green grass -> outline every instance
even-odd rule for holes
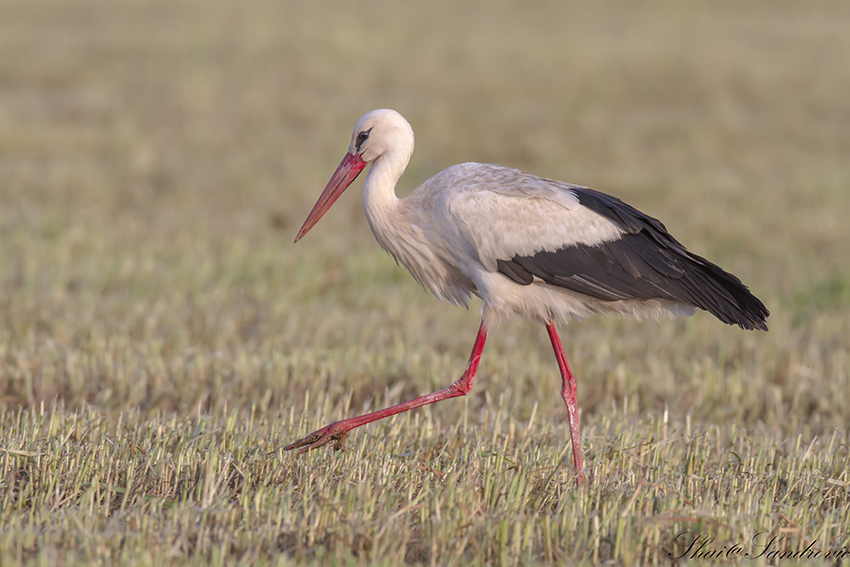
[[[0,9],[0,565],[414,564],[452,565],[671,564],[678,533],[710,534],[712,551],[740,544],[757,556],[765,534],[786,537],[769,550],[840,550],[850,545],[850,308],[847,267],[850,263],[850,102],[850,10],[844,3],[724,2],[702,5],[607,3],[590,7],[550,1],[534,6],[365,2],[331,7],[304,2],[7,2]],[[610,192],[658,218],[687,246],[739,275],[771,309],[770,333],[746,333],[703,315],[658,324],[599,317],[561,327],[568,358],[578,379],[588,486],[575,488],[560,381],[546,333],[531,323],[506,325],[491,333],[472,394],[353,431],[346,453],[323,451],[299,457],[281,451],[286,444],[334,419],[355,415],[445,387],[462,372],[477,328],[479,304],[466,311],[438,303],[378,249],[364,219],[356,185],[297,247],[293,236],[340,159],[358,116],[382,105],[398,109],[412,121],[418,148],[398,191],[403,194],[445,166],[468,160],[499,163]],[[679,564],[729,563],[730,559],[687,555]],[[766,553],[749,564],[776,562]]]

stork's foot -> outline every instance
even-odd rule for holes
[[[344,450],[345,443],[349,430],[341,426],[342,422],[335,422],[316,431],[284,447],[285,452],[295,449],[300,449],[297,454],[301,454],[313,449],[321,447],[332,441],[334,449],[338,451]]]
[[[580,487],[583,485],[587,484],[587,479],[583,471],[583,470],[577,472],[576,483],[576,487]]]

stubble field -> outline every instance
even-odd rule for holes
[[[0,12],[0,564],[239,565],[338,564],[527,565],[600,564],[692,564],[777,562],[777,553],[810,549],[802,564],[826,565],[850,559],[850,119],[850,6],[844,3],[610,3],[585,7],[553,1],[536,5],[360,2],[351,5],[298,2],[78,2],[5,0]],[[359,115],[378,106],[396,108],[414,125],[418,148],[398,190],[402,196],[437,171],[462,160],[498,163],[610,192],[658,219],[683,243],[741,277],[771,310],[770,333],[743,332],[706,315],[658,323],[596,318],[560,327],[568,359],[577,377],[588,485],[576,489],[557,367],[543,327],[525,322],[492,331],[472,394],[355,430],[345,452],[320,451],[297,458],[281,448],[320,425],[440,389],[461,375],[477,328],[479,303],[466,312],[433,300],[377,246],[363,218],[358,181],[297,247],[291,240],[340,158]]]

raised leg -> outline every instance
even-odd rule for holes
[[[580,427],[577,406],[577,387],[575,379],[571,372],[567,362],[557,330],[554,323],[548,323],[546,327],[557,359],[562,378],[562,389],[561,394],[567,406],[575,469],[577,474],[577,486],[587,481],[584,474],[580,439]]]
[[[461,377],[446,388],[401,404],[360,416],[336,422],[324,427],[285,447],[284,451],[300,448],[299,454],[313,449],[318,448],[333,440],[335,450],[341,450],[344,445],[348,432],[355,428],[399,413],[447,399],[465,395],[472,389],[477,370],[487,335],[487,330],[482,320],[466,369]]]

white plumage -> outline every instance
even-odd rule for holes
[[[524,316],[544,323],[556,318],[561,321],[594,313],[609,313],[655,318],[665,315],[693,314],[693,307],[662,300],[648,301],[602,301],[548,284],[539,279],[529,286],[518,286],[497,271],[497,260],[532,255],[541,251],[556,251],[570,245],[591,245],[618,240],[624,231],[610,220],[581,205],[573,190],[583,187],[537,177],[515,169],[488,164],[464,163],[447,168],[429,179],[403,200],[395,195],[395,185],[406,167],[414,150],[414,133],[408,122],[394,110],[382,109],[365,114],[355,128],[349,152],[355,154],[359,132],[370,131],[369,142],[373,142],[364,153],[363,160],[372,163],[364,185],[363,201],[367,219],[379,244],[411,273],[416,280],[437,297],[466,306],[470,295],[482,296],[482,316],[489,327],[510,316]]]

